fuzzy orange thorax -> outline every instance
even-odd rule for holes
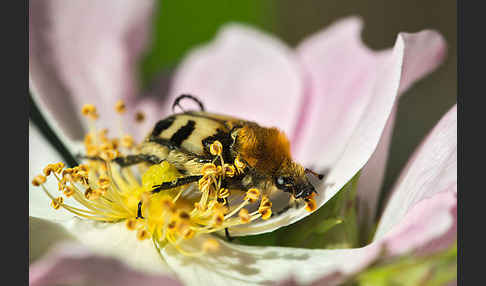
[[[256,124],[249,124],[238,130],[237,148],[240,155],[250,166],[260,171],[274,171],[278,169],[283,162],[287,161],[291,161],[290,143],[285,134],[276,128],[265,128],[261,127]]]

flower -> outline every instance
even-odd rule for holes
[[[116,129],[117,121],[106,108],[112,108],[120,98],[126,101],[126,115],[133,116],[142,108],[146,115],[144,125],[132,125],[125,121],[123,126],[139,140],[155,121],[169,113],[171,100],[181,93],[192,93],[202,98],[208,108],[256,121],[267,126],[275,125],[289,134],[296,160],[306,165],[331,169],[326,181],[333,184],[329,187],[320,186],[316,206],[321,207],[331,198],[361,169],[362,174],[358,185],[358,196],[373,210],[383,173],[389,139],[391,133],[397,96],[418,79],[435,68],[444,56],[445,46],[441,36],[432,31],[399,35],[393,49],[375,52],[364,47],[360,40],[361,21],[355,18],[344,19],[306,40],[293,51],[278,40],[245,26],[229,25],[219,33],[214,42],[191,52],[177,70],[168,97],[138,99],[133,71],[136,59],[145,44],[151,2],[101,2],[68,4],[54,0],[30,2],[30,88],[51,123],[72,150],[78,150],[74,142],[81,139],[83,124],[76,115],[85,102],[96,103],[100,120],[111,129]],[[170,246],[158,252],[149,240],[140,241],[122,224],[91,223],[47,208],[48,198],[36,190],[29,191],[31,259],[36,260],[51,244],[68,240],[83,244],[95,252],[120,258],[136,269],[146,272],[168,274],[174,273],[187,284],[259,284],[279,280],[292,273],[300,282],[308,282],[337,271],[345,274],[357,271],[377,259],[384,246],[392,255],[411,250],[426,251],[448,244],[455,234],[456,177],[455,107],[442,119],[403,172],[387,205],[373,242],[366,247],[354,249],[317,250],[276,247],[255,247],[238,245],[219,241],[219,251],[198,257],[186,257]],[[49,162],[57,162],[61,158],[42,138],[34,126],[29,125],[31,179]],[[232,235],[267,232],[306,217],[310,212],[297,210],[280,217],[233,228]],[[118,15],[101,27],[97,25],[114,6]],[[31,278],[44,264],[40,259],[31,266]],[[202,236],[191,240],[197,246]],[[72,35],[76,35],[77,43],[73,44]]]

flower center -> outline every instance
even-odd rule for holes
[[[132,137],[126,134],[118,138],[108,138],[106,129],[99,131],[94,127],[98,116],[95,106],[87,105],[81,111],[90,121],[90,131],[85,137],[84,144],[88,162],[72,168],[66,168],[62,162],[47,165],[43,171],[43,175],[36,176],[32,182],[34,186],[39,186],[52,201],[51,206],[55,209],[62,208],[82,218],[110,223],[125,223],[127,229],[135,231],[138,239],[142,240],[150,238],[160,247],[170,243],[182,253],[188,255],[196,255],[219,248],[215,239],[205,240],[200,253],[185,251],[182,242],[201,234],[214,233],[237,225],[246,224],[260,218],[265,220],[271,217],[272,202],[258,190],[253,188],[243,193],[237,203],[230,205],[227,200],[233,191],[221,186],[225,177],[232,177],[242,171],[245,164],[238,160],[231,164],[224,163],[222,156],[223,146],[216,140],[210,147],[210,152],[214,158],[211,163],[205,164],[201,170],[201,177],[196,184],[183,185],[158,192],[153,191],[156,186],[175,181],[184,176],[173,165],[166,161],[150,166],[140,164],[122,168],[112,161],[117,158],[136,153],[136,145]],[[56,196],[44,185],[48,177],[54,177],[58,183],[58,188],[62,195]],[[125,111],[124,103],[118,102],[116,108],[117,112],[121,114]],[[67,203],[68,198],[74,200],[79,206]],[[254,206],[255,211],[250,212],[246,207],[250,205]]]

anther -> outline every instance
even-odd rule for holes
[[[127,219],[126,222],[125,226],[126,224],[127,229],[131,230],[135,230],[137,225],[137,220],[135,219]]]
[[[139,229],[137,232],[137,239],[142,240],[148,239],[150,235],[150,234],[147,230],[143,229]]]
[[[225,198],[229,197],[230,193],[228,189],[226,188],[221,188],[218,193],[218,198],[225,199]]]
[[[97,191],[90,188],[87,188],[84,194],[86,199],[90,200],[94,200],[98,198],[99,198],[100,194],[101,193]]]
[[[272,212],[271,208],[259,208],[258,212],[261,214],[261,218],[264,220],[266,220],[270,218],[272,213]]]
[[[231,165],[227,164],[225,164],[223,168],[225,175],[226,176],[231,178],[232,176],[233,178],[236,172],[235,168]]]
[[[52,171],[53,173],[53,164],[48,164],[43,170],[43,172],[45,176],[49,176],[51,173]]]
[[[59,162],[53,165],[53,171],[58,174],[61,174],[62,171],[65,166],[66,165],[62,162]]]
[[[251,218],[247,209],[244,208],[240,210],[238,216],[239,214],[240,221],[245,224],[249,222],[250,222]]]
[[[252,188],[247,191],[245,196],[245,200],[247,200],[252,203],[256,202],[258,199],[260,195],[260,194],[259,190],[255,188]]]
[[[190,218],[190,217],[189,213],[188,213],[184,211],[180,211],[178,215],[181,220],[189,220]]]
[[[122,114],[126,111],[126,107],[124,101],[122,100],[120,100],[116,102],[115,106],[115,110],[117,113]]]
[[[63,189],[63,194],[67,197],[68,197],[72,196],[75,192],[74,187],[72,186],[65,186],[64,191]]]
[[[57,198],[52,200],[51,205],[54,209],[58,210],[60,207],[62,203],[63,205],[63,197],[59,197]]]
[[[85,104],[82,108],[81,112],[82,114],[83,115],[94,120],[98,118],[98,116],[97,111],[95,106],[91,104]]]
[[[98,183],[100,187],[101,188],[105,189],[109,187],[110,185],[110,179],[106,176],[100,176],[98,180]]]
[[[220,156],[222,153],[223,148],[222,143],[216,140],[210,146],[210,153],[215,156]]]
[[[267,198],[269,197],[263,196],[260,204],[260,208],[271,208],[272,206],[272,202]]]
[[[41,175],[37,175],[32,181],[32,185],[35,186],[39,186],[46,182],[46,177]]]
[[[244,170],[246,166],[246,165],[238,156],[234,161],[234,165],[236,168],[236,170],[240,173],[242,173]]]
[[[139,111],[135,114],[135,120],[138,124],[139,123],[143,122],[145,118],[145,114],[143,112]]]
[[[134,140],[132,136],[128,135],[126,135],[121,138],[121,145],[127,148],[132,148],[134,144]]]

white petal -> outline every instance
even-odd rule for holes
[[[362,104],[367,104],[366,111],[361,116],[358,124],[350,136],[345,148],[331,169],[326,179],[326,183],[333,184],[326,189],[322,183],[316,188],[319,194],[316,198],[317,206],[321,207],[331,198],[365,165],[367,161],[374,152],[393,107],[398,91],[400,80],[403,57],[405,52],[405,44],[402,37],[398,36],[396,43],[392,52],[384,61],[378,72],[378,76],[381,80],[380,84],[376,85],[369,100]],[[279,227],[291,224],[311,214],[303,208],[299,209],[291,209],[280,216],[248,226],[243,226],[232,229],[232,234],[239,235],[257,234],[271,231]],[[327,153],[323,152],[320,156],[323,157]]]
[[[135,269],[149,273],[170,273],[167,265],[158,253],[151,240],[139,241],[136,237],[136,232],[128,230],[124,223],[106,223],[83,220],[77,218],[73,218],[69,220],[48,220],[31,217],[29,219],[29,231],[30,229],[29,242],[31,259],[35,260],[45,253],[52,246],[60,242],[71,241],[79,243],[87,247],[95,253],[116,258],[122,260]]]
[[[374,246],[357,249],[315,250],[307,249],[276,247],[255,247],[232,244],[221,241],[221,248],[213,254],[207,254],[198,258],[183,256],[170,246],[164,250],[163,255],[169,265],[177,274],[178,278],[188,285],[208,285],[212,286],[235,285],[264,285],[281,280],[292,274],[301,283],[308,283],[328,273],[339,271],[346,273],[354,272],[374,259],[379,252],[379,248]],[[194,243],[200,243],[204,236],[199,241],[195,239]]]

